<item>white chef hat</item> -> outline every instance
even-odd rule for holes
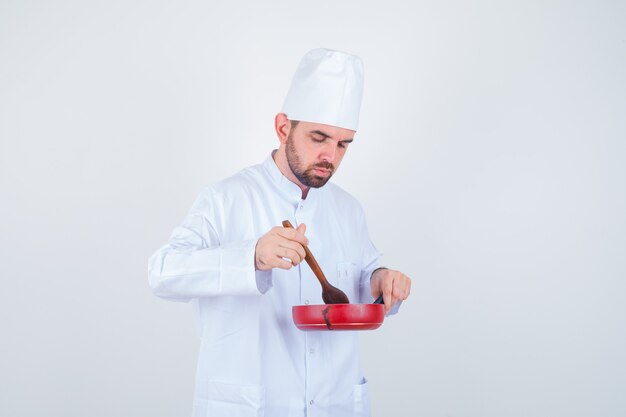
[[[362,60],[357,56],[333,50],[320,48],[309,51],[302,59],[297,69],[283,105],[282,112],[286,114],[289,119],[325,124],[357,131],[363,88],[364,73]]]

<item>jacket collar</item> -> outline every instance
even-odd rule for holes
[[[277,150],[273,150],[271,154],[263,163],[264,168],[269,175],[272,181],[290,201],[297,205],[298,203],[302,201],[302,190],[294,183],[282,174],[272,157]],[[310,201],[315,199],[320,190],[321,189],[311,188],[307,195],[306,201]]]

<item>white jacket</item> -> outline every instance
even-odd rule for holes
[[[272,158],[268,157],[263,163],[243,170],[237,174],[203,190],[180,227],[175,229],[168,244],[158,250],[149,261],[150,285],[155,294],[165,299],[183,301],[194,300],[201,337],[192,417],[282,416],[315,417],[370,416],[367,383],[359,364],[357,332],[303,332],[292,323],[291,306],[306,304],[323,304],[320,284],[305,262],[289,270],[254,271],[255,242],[265,233],[288,218],[295,226],[305,222],[310,248],[331,284],[343,290],[352,303],[371,303],[369,278],[377,265],[379,254],[369,238],[363,211],[354,198],[332,183],[309,191],[306,201],[301,199],[301,190],[281,174]]]

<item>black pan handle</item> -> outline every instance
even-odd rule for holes
[[[384,304],[383,296],[382,294],[372,303],[375,304]]]

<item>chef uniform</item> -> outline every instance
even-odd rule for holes
[[[357,332],[301,331],[292,323],[291,306],[309,304],[323,304],[319,282],[305,262],[288,270],[255,271],[255,247],[259,238],[287,218],[295,226],[306,223],[310,248],[331,284],[344,291],[352,303],[372,303],[369,278],[378,264],[379,253],[370,240],[363,211],[358,201],[332,182],[320,188],[311,188],[304,200],[300,188],[281,173],[272,157],[268,156],[263,163],[246,169],[203,190],[180,226],[174,230],[168,244],[157,251],[149,260],[150,286],[157,296],[170,300],[194,302],[201,338],[192,417],[241,417],[256,416],[279,417],[333,417],[370,415],[367,382],[360,367]],[[359,57],[335,51],[317,48],[304,56],[293,80],[282,111],[291,119],[321,123],[356,130],[363,82],[363,69]]]

